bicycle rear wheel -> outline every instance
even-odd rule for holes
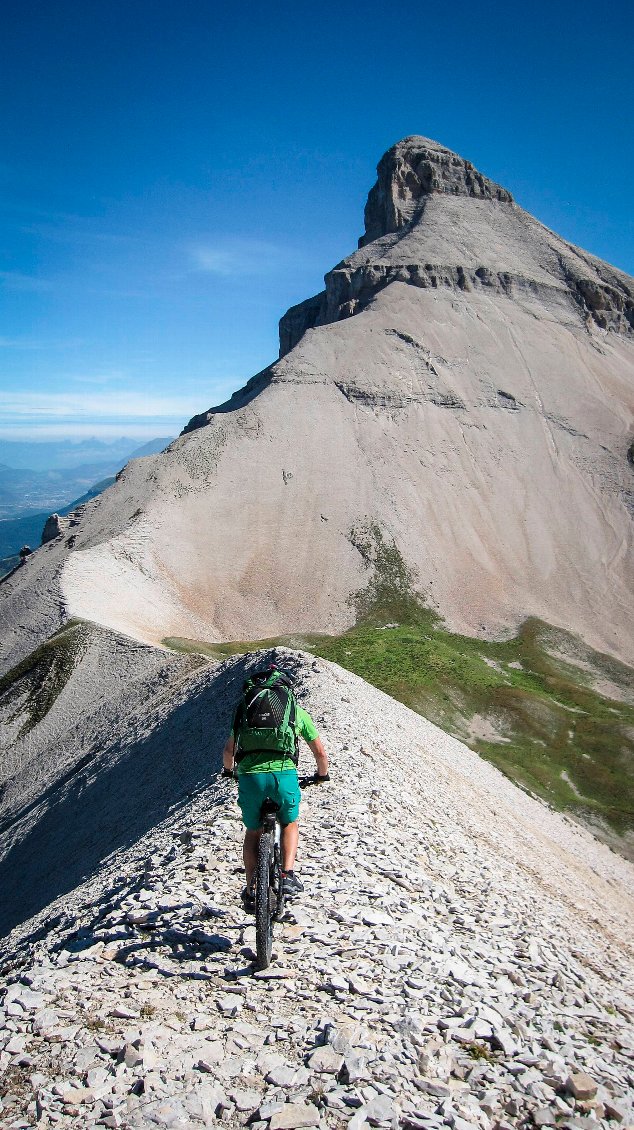
[[[276,907],[276,897],[273,889],[274,867],[274,835],[272,831],[263,831],[260,837],[256,875],[256,941],[257,969],[266,969],[271,961],[273,930],[273,918]]]

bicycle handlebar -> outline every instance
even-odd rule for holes
[[[299,783],[302,788],[330,781],[330,773],[320,776],[317,772],[309,776],[301,778]]]
[[[330,773],[321,776],[317,773],[299,779],[299,784],[301,788],[305,788],[314,785],[330,781]],[[227,779],[236,780],[235,771],[223,768],[219,775],[220,779]]]

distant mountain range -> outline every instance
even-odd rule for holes
[[[170,442],[169,438],[157,438],[135,446],[135,437],[123,436],[111,441],[106,441],[93,437],[77,440],[36,441],[0,439],[0,462],[16,469],[47,472],[52,470],[73,469],[85,464],[116,463],[119,467],[130,458],[157,452]]]
[[[67,514],[75,507],[99,494],[114,482],[116,472],[132,459],[158,453],[171,442],[171,437],[158,437],[130,451],[130,440],[107,444],[97,440],[87,440],[77,444],[0,441],[0,458],[13,461],[10,466],[0,461],[0,575],[17,565],[19,549],[28,544],[33,550],[39,547],[44,524],[51,513]],[[22,461],[32,458],[34,466],[25,466]],[[77,459],[92,460],[87,462],[72,463]],[[41,465],[45,459],[51,460],[48,466]]]
[[[129,439],[124,451],[120,440],[111,445],[95,441],[84,441],[80,444],[67,444],[65,453],[63,444],[0,441],[0,519],[26,517],[30,511],[56,510],[71,503],[91,488],[96,482],[115,475],[130,459],[159,452],[170,443],[170,437],[160,437],[132,450]],[[30,466],[25,461],[28,457],[32,460]]]

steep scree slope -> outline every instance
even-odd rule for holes
[[[281,319],[282,359],[253,379],[225,405],[200,415],[162,455],[132,462],[112,488],[77,512],[74,527],[46,546],[1,588],[4,663],[16,662],[69,615],[81,616],[153,643],[171,635],[205,639],[260,639],[294,631],[340,631],[354,620],[354,595],[368,580],[367,563],[358,547],[373,526],[397,546],[419,589],[457,631],[495,636],[533,615],[577,633],[593,646],[634,663],[631,596],[634,471],[628,456],[634,428],[634,340],[632,330],[633,280],[561,240],[516,205],[508,194],[455,154],[424,138],[407,138],[384,156],[366,211],[366,232],[361,248],[327,275],[326,291]]]
[[[113,721],[112,743],[84,770],[84,783],[66,781],[53,798],[41,794],[37,820],[68,829],[67,857],[82,851],[97,809],[90,799],[99,780],[119,772],[121,784],[93,834],[100,842],[86,869],[94,873],[78,888],[57,887],[59,897],[5,940],[0,957],[7,986],[0,1014],[0,1067],[7,1070],[2,1124],[131,1127],[260,1124],[273,1130],[295,1126],[453,1128],[457,1130],[553,1125],[601,1130],[632,1118],[631,938],[632,868],[571,823],[530,799],[465,747],[350,673],[298,652],[277,652],[298,676],[300,695],[317,720],[334,762],[332,785],[306,792],[299,864],[307,892],[276,931],[276,958],[266,975],[252,975],[253,924],[239,908],[241,828],[232,786],[213,775],[244,664],[239,658],[192,673],[162,698],[146,655],[148,707],[141,700]],[[128,816],[147,814],[148,824],[134,818],[128,842],[116,838],[125,778]],[[58,744],[68,758],[77,741],[72,726]],[[153,775],[145,770],[139,750],[152,745]],[[25,866],[15,845],[4,870]],[[105,654],[106,634],[85,644]],[[209,787],[187,800],[193,781]],[[120,653],[132,644],[110,640]]]

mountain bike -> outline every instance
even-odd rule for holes
[[[284,880],[282,870],[281,839],[281,828],[278,803],[267,797],[262,805],[261,812],[262,830],[259,843],[255,882],[256,954],[256,970],[265,970],[271,962],[274,922],[281,920],[285,914]],[[320,779],[314,775],[300,779],[299,783],[301,788],[316,784]]]

